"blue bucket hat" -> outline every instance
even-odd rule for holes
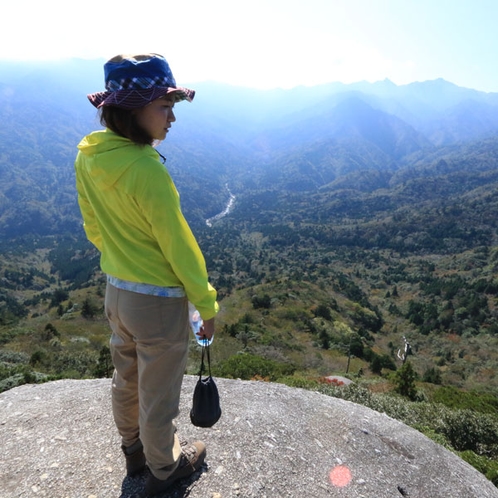
[[[176,83],[168,63],[164,57],[158,54],[151,53],[139,55],[117,55],[104,64],[105,84],[106,91],[93,93],[87,96],[89,100],[95,107],[112,106],[128,109],[134,109],[143,107],[154,100],[169,94],[173,94],[176,102],[184,100],[192,102],[196,91],[181,87],[177,87]]]

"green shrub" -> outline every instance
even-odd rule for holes
[[[13,388],[20,386],[24,384],[45,382],[49,380],[53,380],[53,377],[48,376],[39,372],[35,372],[25,365],[21,366],[17,366],[11,370],[10,375],[3,377],[2,375],[0,382],[0,393]]]
[[[37,350],[31,355],[30,359],[29,364],[33,366],[45,364],[47,361],[48,356],[46,352],[43,350]]]
[[[27,353],[8,350],[0,350],[0,362],[17,364],[18,363],[24,364],[29,362],[29,356]]]
[[[414,424],[414,428],[432,440],[436,443],[444,447],[449,450],[453,450],[450,444],[447,440],[442,434],[435,431],[434,428],[418,424]]]
[[[299,376],[285,376],[279,379],[279,383],[281,383],[294,388],[300,388],[304,389],[313,390],[317,389],[321,385],[318,381]]]
[[[291,375],[295,372],[295,367],[289,364],[266,359],[262,357],[246,353],[240,353],[229,358],[223,362],[216,366],[216,374],[222,377],[231,378],[239,378],[244,380],[248,380],[257,377],[261,377],[271,381],[275,381],[284,376]]]
[[[8,377],[1,380],[0,381],[0,393],[11,389],[19,386],[25,383],[24,379],[24,375],[22,373],[18,373],[16,374]]]
[[[50,369],[51,373],[59,375],[69,378],[76,378],[91,377],[98,362],[97,353],[92,351],[82,351],[75,353],[64,351],[59,353],[54,353],[51,358],[51,362]]]
[[[429,369],[428,369],[424,372],[422,380],[425,382],[435,384],[441,384],[442,382],[442,378],[440,370],[434,367],[433,367]]]
[[[498,487],[498,463],[496,460],[492,460],[484,456],[478,455],[471,451],[467,450],[468,451],[460,452],[458,453],[460,457],[475,468],[480,472],[486,476],[494,485]]]
[[[475,412],[470,410],[448,410],[442,420],[439,430],[448,440],[457,451],[465,451],[470,450],[480,455],[485,455],[494,457],[498,457],[498,421],[493,417],[489,415]]]
[[[428,434],[431,432],[439,434],[457,451],[471,450],[477,454],[495,458],[498,458],[498,420],[493,416],[467,410],[454,410],[439,404],[424,402],[414,402],[398,397],[389,396],[373,393],[365,388],[354,384],[338,388],[325,385],[319,387],[320,392],[361,404],[379,412],[385,413],[393,418],[418,429],[422,428],[423,432]]]
[[[460,409],[469,409],[483,413],[494,414],[498,416],[498,398],[490,394],[486,394],[473,392],[466,392],[450,386],[445,386],[436,390],[431,397],[431,401],[437,403],[441,403],[451,408]]]

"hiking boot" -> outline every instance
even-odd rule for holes
[[[121,448],[125,456],[126,464],[127,476],[132,477],[140,473],[145,470],[146,464],[146,459],[143,450],[143,446],[139,438],[137,442],[127,448],[123,446]]]
[[[145,494],[146,498],[151,498],[167,490],[172,484],[181,479],[188,477],[201,467],[206,455],[205,443],[198,441],[191,444],[188,444],[182,447],[182,451],[179,463],[175,470],[166,480],[162,480],[155,477],[152,473],[148,475],[145,486]]]

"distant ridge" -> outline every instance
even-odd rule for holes
[[[381,183],[368,186],[370,192],[385,184],[386,173],[413,169],[414,164],[430,160],[425,169],[442,158],[448,162],[448,149],[474,146],[498,136],[498,93],[487,93],[459,87],[442,79],[397,86],[389,80],[370,83],[364,81],[350,84],[336,83],[290,89],[258,90],[208,82],[193,85],[197,92],[194,103],[176,106],[177,120],[167,141],[159,150],[168,157],[168,166],[182,195],[182,204],[189,222],[200,225],[224,209],[227,201],[225,187],[228,179],[234,194],[271,187],[281,191],[314,192],[331,184],[351,184],[350,175],[354,178],[377,172],[384,178]],[[6,238],[27,234],[50,235],[76,231],[80,224],[74,186],[73,164],[77,143],[86,133],[101,127],[95,110],[89,103],[86,94],[103,89],[102,61],[73,59],[53,62],[0,62],[0,234]]]

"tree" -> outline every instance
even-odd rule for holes
[[[58,288],[53,292],[50,304],[50,308],[58,305],[69,298],[69,294],[68,291],[62,288]]]
[[[114,368],[110,351],[109,346],[103,345],[100,351],[98,362],[94,372],[96,377],[101,378],[108,378],[112,376]]]
[[[83,302],[82,307],[81,314],[85,319],[89,319],[94,318],[98,311],[98,307],[95,303],[91,298],[87,296]]]
[[[396,366],[393,360],[389,355],[385,354],[380,355],[373,353],[370,363],[370,368],[373,373],[379,375],[382,373],[382,369],[385,368],[392,370],[396,370]]]
[[[52,323],[47,323],[42,334],[42,338],[47,341],[49,341],[55,336],[59,338],[60,334]]]
[[[329,335],[326,330],[327,329],[321,328],[318,335],[319,343],[320,347],[325,350],[328,350],[330,347],[330,339]]]
[[[395,385],[396,383],[395,391],[403,396],[407,397],[412,401],[416,399],[417,393],[415,383],[416,377],[416,373],[413,368],[411,362],[407,361],[395,374]]]
[[[269,309],[271,306],[271,299],[269,295],[265,294],[261,297],[257,296],[253,296],[252,300],[252,304],[254,309],[260,309],[258,308]]]
[[[328,306],[327,306],[323,304],[319,304],[314,313],[316,317],[321,317],[328,321],[332,320],[331,312]]]
[[[350,338],[350,354],[355,356],[359,358],[363,358],[364,352],[364,345],[362,340],[360,336],[356,334],[352,334]]]

